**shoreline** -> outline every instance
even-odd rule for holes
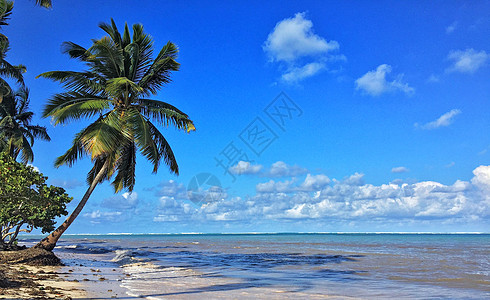
[[[142,299],[285,299],[302,298],[317,299],[340,299],[423,298],[429,296],[456,299],[479,299],[488,298],[488,246],[490,235],[465,237],[448,236],[435,238],[425,236],[396,238],[381,236],[326,237],[319,235],[298,238],[241,236],[215,236],[158,238],[154,237],[86,238],[62,240],[54,252],[67,266],[55,270],[60,280],[73,283],[86,294],[71,299]],[[24,243],[29,246],[33,241],[29,240]],[[53,286],[58,287],[58,282],[54,282]]]
[[[88,299],[89,297],[81,283],[70,281],[62,278],[63,273],[62,266],[34,266],[23,264],[16,264],[14,265],[3,265],[0,270],[5,275],[4,279],[8,286],[2,286],[0,289],[0,299],[34,299],[38,298],[43,299]]]
[[[44,254],[36,256],[34,260],[30,258],[19,260],[21,256],[31,256],[26,250],[0,252],[0,299],[62,299],[66,300],[73,299],[116,299],[122,297],[128,299],[125,289],[119,285],[123,278],[129,276],[124,274],[122,268],[104,265],[104,260],[100,261],[92,255],[86,257],[82,254],[74,253],[64,253],[54,252],[55,257],[59,258],[64,265],[45,265],[37,259]]]

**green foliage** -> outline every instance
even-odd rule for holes
[[[10,78],[16,80],[18,84],[22,87],[24,86],[23,74],[26,70],[25,66],[21,65],[14,66],[9,63],[6,59],[6,54],[9,50],[9,40],[4,34],[0,33],[0,104],[4,99],[2,98],[11,93],[11,89],[7,82],[5,81],[4,77]],[[12,13],[14,3],[12,1],[4,0],[0,0],[0,28],[3,26],[8,25],[8,21]]]
[[[45,127],[30,124],[32,119],[33,113],[29,111],[29,92],[26,88],[22,88],[15,93],[11,93],[5,97],[3,102],[0,105],[0,152],[6,153],[15,159],[20,155],[21,161],[25,163],[33,161],[34,156],[32,148],[35,139],[50,140]]]
[[[67,195],[62,187],[48,186],[46,183],[47,177],[36,171],[31,167],[15,161],[9,156],[0,153],[0,227],[1,231],[0,242],[0,248],[8,248],[15,244],[18,233],[22,231],[29,232],[34,228],[40,228],[43,233],[53,231],[55,223],[54,218],[58,217],[62,215],[67,215],[66,205],[73,199]],[[26,229],[20,229],[25,225]]]
[[[94,40],[92,46],[87,49],[72,42],[64,42],[63,51],[73,58],[84,62],[88,69],[82,72],[68,71],[53,71],[44,73],[38,76],[61,82],[67,91],[53,96],[45,107],[43,116],[52,118],[54,124],[62,124],[71,121],[89,118],[96,118],[91,124],[76,135],[71,148],[55,162],[56,167],[65,164],[71,166],[76,161],[86,155],[92,159],[94,166],[87,176],[88,183],[92,184],[96,175],[102,168],[106,161],[110,164],[101,181],[114,178],[112,184],[116,192],[126,188],[131,191],[135,183],[135,172],[136,156],[137,150],[153,164],[153,172],[156,172],[162,160],[169,166],[171,172],[178,174],[178,166],[173,152],[164,136],[152,122],[165,127],[170,125],[187,132],[196,130],[189,116],[175,107],[162,101],[147,99],[148,96],[155,95],[162,86],[170,82],[170,73],[178,70],[180,65],[176,60],[178,52],[178,47],[169,41],[153,59],[153,41],[150,35],[144,33],[142,24],[132,25],[132,35],[126,23],[122,36],[112,18],[110,24],[103,23],[98,26],[109,35],[98,40]]]

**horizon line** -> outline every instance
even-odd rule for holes
[[[99,236],[108,235],[112,236],[123,235],[273,235],[296,234],[340,234],[391,234],[395,235],[412,234],[431,234],[435,235],[452,234],[456,235],[471,234],[490,234],[490,232],[362,232],[350,231],[348,232],[220,232],[192,232],[170,233],[76,233],[64,234],[64,236]],[[45,234],[19,234],[19,236],[42,236]]]

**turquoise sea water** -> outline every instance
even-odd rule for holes
[[[181,234],[175,235],[82,235],[64,237],[55,251],[62,253],[102,254],[107,261],[122,268],[132,275],[120,283],[130,295],[151,299],[207,299],[211,298],[236,299],[262,298],[273,299],[302,299],[326,297],[376,299],[383,298],[412,299],[490,299],[490,234]]]

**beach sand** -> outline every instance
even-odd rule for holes
[[[83,260],[68,259],[69,265],[62,266],[60,260],[52,254],[38,250],[27,249],[29,250],[0,252],[0,299],[117,299],[125,294],[124,289],[120,287],[120,283],[125,275],[120,268],[115,269],[106,267],[94,268],[92,264],[76,264],[75,262]]]
[[[82,284],[72,281],[67,281],[60,277],[63,272],[62,267],[52,266],[32,266],[24,264],[16,264],[14,265],[1,265],[0,270],[4,276],[3,285],[0,285],[0,299],[88,299],[87,293],[82,288]]]

